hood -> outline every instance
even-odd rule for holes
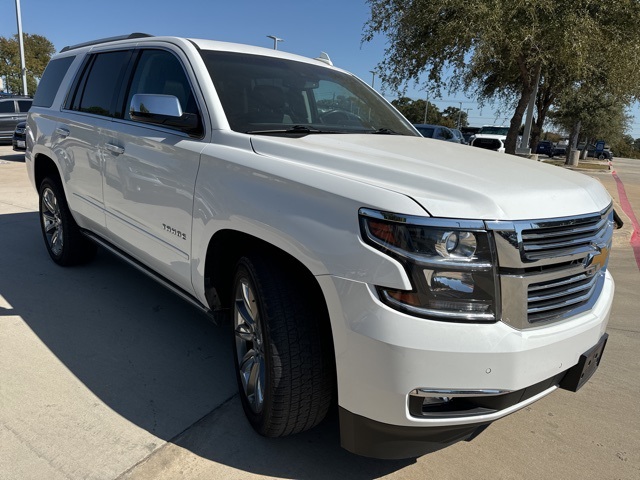
[[[607,192],[599,182],[585,175],[554,166],[531,160],[463,145],[416,137],[388,135],[336,135],[318,134],[297,138],[257,136],[250,137],[255,153],[292,162],[408,196],[418,202],[431,216],[440,217],[491,220],[522,220],[562,217],[600,211],[608,206],[611,200]],[[371,204],[366,206],[384,209],[384,205],[377,205],[376,191],[372,189]],[[313,185],[313,176],[309,175],[308,183]]]

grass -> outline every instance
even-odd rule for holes
[[[597,163],[589,161],[580,161],[577,166],[570,168],[576,168],[590,170],[594,170],[599,171],[597,170],[606,171],[610,169],[608,163]],[[565,160],[555,160],[549,159],[551,160],[545,160],[544,163],[550,164],[558,166],[565,166]]]

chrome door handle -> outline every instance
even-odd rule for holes
[[[109,151],[117,155],[123,154],[125,150],[125,149],[119,146],[108,143],[106,145],[105,143],[105,148]]]
[[[55,131],[58,135],[64,138],[65,138],[70,135],[70,131],[69,130],[64,128],[58,127]]]

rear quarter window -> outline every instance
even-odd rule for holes
[[[33,106],[46,107],[51,107],[61,83],[71,64],[75,58],[74,56],[69,56],[50,61],[46,68],[38,87],[33,102]]]
[[[15,108],[13,100],[7,100],[5,101],[0,101],[0,113],[13,113],[15,112]]]

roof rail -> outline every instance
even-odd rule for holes
[[[88,46],[115,41],[122,40],[150,37],[154,36],[149,34],[137,32],[127,35],[117,36],[95,40],[74,45],[69,46],[65,46],[60,52],[61,53],[75,49]]]

